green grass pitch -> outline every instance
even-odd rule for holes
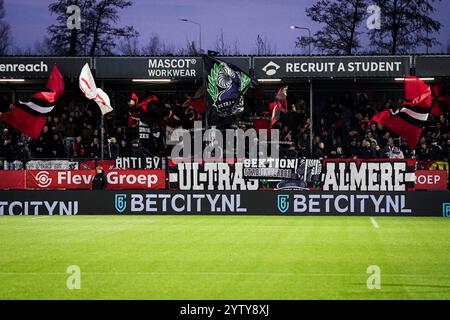
[[[369,217],[348,217],[208,216],[37,216],[0,217],[0,299],[271,299],[450,299],[450,219],[438,218],[376,218],[379,228],[375,227]],[[375,264],[381,268],[381,290],[368,290],[367,285],[367,267]],[[69,275],[65,272],[71,264],[81,268],[81,290],[69,290],[65,284]]]

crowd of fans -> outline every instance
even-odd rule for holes
[[[162,99],[147,112],[138,112],[141,121],[148,124],[150,132],[149,139],[139,139],[139,125],[130,127],[130,117],[134,114],[127,101],[113,112],[105,115],[103,126],[100,113],[96,105],[87,106],[72,100],[68,105],[55,108],[55,113],[47,117],[46,124],[39,138],[34,140],[22,134],[2,121],[0,121],[1,138],[0,143],[0,158],[10,162],[15,160],[24,161],[31,159],[101,159],[113,159],[126,156],[139,157],[167,155],[168,150],[165,138],[167,129],[180,127],[189,128],[193,126],[194,121],[202,121],[202,115],[198,113],[192,108],[182,104],[187,99]],[[0,113],[8,112],[13,105],[9,102],[0,108]],[[105,140],[102,151],[102,136]]]
[[[163,156],[171,153],[166,141],[166,133],[177,127],[192,128],[194,121],[201,121],[204,115],[196,112],[182,96],[161,98],[157,105],[145,113],[140,113],[141,121],[147,123],[150,131],[150,138],[144,142],[139,140],[139,128],[129,126],[130,107],[126,103],[114,112],[106,115],[102,128],[98,109],[93,106],[87,107],[75,102],[69,103],[58,112],[47,118],[47,122],[39,139],[33,140],[17,132],[0,120],[1,139],[0,144],[0,157],[9,162],[16,160],[23,161],[30,159],[57,159],[70,158],[75,159],[98,158],[113,159],[123,156]],[[448,109],[439,119],[432,119],[424,132],[416,150],[410,150],[405,141],[393,135],[375,123],[369,122],[373,115],[385,108],[393,108],[401,102],[390,99],[380,106],[373,105],[365,95],[354,96],[350,94],[329,95],[329,100],[314,115],[314,133],[312,155],[310,151],[310,122],[308,102],[298,96],[288,97],[289,111],[282,115],[275,127],[280,128],[281,156],[289,157],[336,158],[416,158],[420,160],[450,160],[450,130]],[[270,119],[268,104],[264,101],[257,101],[241,115],[222,121],[231,126],[245,128],[251,127],[254,116],[265,116]],[[104,147],[102,151],[102,131],[103,129]],[[8,111],[4,106],[2,112]]]
[[[313,152],[311,156],[310,152],[309,131],[310,121],[304,111],[306,106],[303,99],[292,105],[290,111],[281,119],[280,127],[282,131],[281,140],[287,142],[284,153],[290,156],[321,158],[356,158],[365,159],[388,158],[394,159],[413,158],[420,160],[443,160],[448,161],[450,157],[450,136],[449,113],[448,109],[439,119],[430,117],[428,126],[424,130],[416,150],[411,150],[405,140],[391,133],[378,124],[369,120],[376,114],[385,109],[394,109],[401,104],[401,100],[388,100],[381,106],[374,106],[364,94],[353,100],[351,95],[343,94],[343,95],[330,97],[328,102],[317,115],[313,140]]]

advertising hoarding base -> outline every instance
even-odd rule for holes
[[[268,191],[264,192],[264,198],[259,191],[231,191],[215,192],[185,191],[181,192],[157,190],[141,191],[87,191],[83,190],[71,191],[0,191],[0,215],[274,215],[297,216],[402,216],[409,217],[413,216],[446,217],[450,216],[450,191],[422,192],[324,192],[318,191],[300,192],[290,191],[284,192]]]

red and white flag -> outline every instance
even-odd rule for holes
[[[390,131],[405,139],[411,149],[415,149],[418,143],[423,128],[427,123],[431,109],[432,97],[430,86],[427,85],[417,77],[413,76],[409,76],[405,78],[405,100],[401,106],[397,111],[390,110],[385,110],[374,116],[372,120],[378,123]]]
[[[82,69],[79,78],[79,84],[80,88],[88,99],[96,102],[100,109],[103,115],[114,110],[111,106],[109,97],[101,88],[97,88],[96,84],[88,64],[87,62]]]
[[[17,130],[35,139],[38,138],[45,124],[47,115],[54,109],[56,101],[60,98],[64,91],[65,86],[63,78],[57,66],[55,65],[52,70],[46,86],[49,91],[40,92],[33,95],[29,102],[20,102],[15,104],[11,112],[6,113],[2,115],[2,119]]]
[[[281,113],[286,113],[288,112],[287,101],[287,92],[288,86],[279,89],[275,98],[275,101],[269,104],[269,108],[272,113],[271,127],[272,127],[279,121],[281,117]]]

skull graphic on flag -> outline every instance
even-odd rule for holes
[[[207,91],[210,99],[209,104],[216,108],[219,116],[223,117],[239,113],[244,110],[244,94],[251,85],[251,79],[245,72],[241,71],[236,67],[212,58],[208,57],[205,62],[207,73]]]

